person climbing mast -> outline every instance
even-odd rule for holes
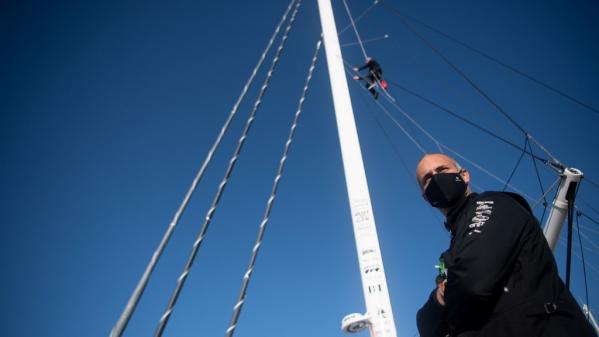
[[[377,83],[380,83],[381,88],[386,91],[387,87],[387,83],[382,78],[383,71],[379,63],[375,61],[372,57],[367,57],[366,62],[363,66],[359,67],[354,67],[352,71],[358,72],[368,68],[368,73],[365,77],[360,76],[360,74],[353,76],[353,80],[365,80],[365,85],[369,92],[377,99],[379,94],[376,89]]]

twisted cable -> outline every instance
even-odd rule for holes
[[[178,279],[175,289],[170,298],[166,309],[161,317],[157,328],[154,337],[159,337],[161,336],[172,314],[178,298],[187,278],[208,229],[233,169],[236,163],[255,118],[257,111],[261,104],[262,100],[280,56],[286,42],[300,5],[302,1],[298,0],[280,43],[277,49],[269,70],[255,102],[252,110],[246,122],[246,124],[233,155],[230,160],[223,179],[219,185],[217,192],[207,213],[199,234],[193,245],[191,253]]]
[[[299,101],[293,122],[291,126],[285,146],[273,184],[270,196],[268,199],[266,209],[262,220],[259,227],[259,231],[257,237],[246,273],[244,275],[238,300],[233,309],[232,317],[228,328],[225,333],[225,337],[232,337],[235,331],[237,324],[247,293],[248,287],[260,247],[261,247],[264,235],[276,194],[283,172],[292,142],[294,137],[305,99],[316,63],[322,40],[319,39],[317,43],[300,100]]]
[[[215,152],[219,146],[232,120],[245,96],[273,43],[275,39],[278,35],[283,24],[286,20],[295,0],[291,0],[288,6],[262,54],[251,75],[243,88],[241,93],[229,114],[216,139],[213,145],[209,151],[201,167],[197,173],[183,200],[170,223],[142,276],[131,296],[122,314],[110,333],[110,337],[121,337],[146,287],[150,277],[157,263],[170,239],[196,188],[202,178],[207,167],[211,161]]]

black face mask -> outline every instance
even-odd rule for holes
[[[426,198],[433,207],[438,208],[449,208],[457,204],[462,199],[465,197],[465,193],[467,186],[463,179],[459,173],[438,173],[432,177],[425,191]]]

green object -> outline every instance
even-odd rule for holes
[[[438,269],[439,272],[438,277],[442,277],[443,279],[447,279],[447,269],[445,265],[444,261],[441,257],[439,260],[439,264],[434,266],[436,267],[434,268]]]

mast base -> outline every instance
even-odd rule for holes
[[[360,331],[371,326],[372,324],[370,317],[371,316],[367,314],[353,313],[348,315],[343,318],[341,326],[342,330],[348,333],[355,333]]]

